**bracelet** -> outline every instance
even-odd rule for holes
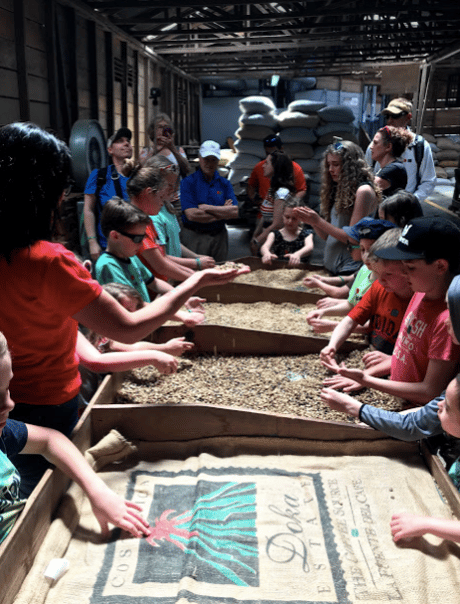
[[[88,240],[97,239],[97,237],[95,236],[91,236],[87,237]]]
[[[202,269],[201,259],[197,257],[198,258],[195,258],[197,266],[199,270],[203,270]]]

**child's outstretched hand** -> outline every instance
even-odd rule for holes
[[[188,310],[198,312],[205,312],[205,309],[203,305],[206,301],[206,299],[195,296],[192,296],[186,301],[184,305]]]
[[[148,522],[137,512],[141,512],[142,508],[132,502],[125,500],[114,492],[108,486],[102,485],[106,488],[102,488],[95,494],[88,494],[94,514],[100,524],[103,534],[107,535],[110,531],[108,524],[110,523],[130,533],[135,537],[141,537],[149,534],[150,530]]]
[[[348,395],[329,388],[323,388],[320,395],[323,402],[325,402],[331,409],[342,412],[354,417],[359,417],[359,411],[362,405],[362,403]]]
[[[285,258],[289,259],[288,260],[288,266],[297,266],[301,263],[301,259],[299,255],[296,253],[288,254],[285,254]]]
[[[378,365],[382,362],[391,358],[391,356],[379,351],[372,351],[363,355],[362,360],[364,364],[366,369],[370,368],[370,367]]]
[[[308,322],[312,329],[316,333],[325,333],[330,332],[334,330],[338,323],[339,322],[331,320],[323,319],[312,319]]]
[[[391,519],[390,524],[392,535],[395,542],[405,539],[422,536],[428,532],[428,528],[427,524],[428,518],[403,512],[403,513],[394,514]]]
[[[170,340],[163,345],[163,352],[167,353],[176,357],[181,356],[185,352],[192,349],[195,345],[193,343],[185,340],[185,337],[178,337]]]
[[[307,287],[313,288],[318,286],[320,282],[319,276],[315,275],[306,277],[302,280],[302,284]]]
[[[360,390],[364,387],[358,382],[338,374],[329,378],[325,378],[323,383],[325,387],[333,389],[340,389],[344,392],[352,392]]]
[[[152,361],[152,363],[161,374],[171,374],[177,372],[178,363],[177,359],[173,356],[165,352],[160,351],[156,351],[155,357]]]
[[[335,358],[336,351],[335,347],[328,345],[320,351],[320,360],[323,365],[332,372],[337,373],[340,368]]]
[[[184,324],[185,326],[189,327],[193,327],[202,323],[205,319],[205,313],[201,311],[185,312],[179,311],[176,315]]]
[[[320,298],[316,303],[317,308],[320,309],[325,309],[334,306],[338,303],[338,299],[331,297],[323,297],[325,298]]]
[[[277,259],[277,255],[270,252],[267,252],[263,254],[262,259],[262,263],[271,265],[272,261]]]
[[[212,268],[216,265],[215,259],[209,256],[200,256],[199,258],[201,265],[202,269]]]

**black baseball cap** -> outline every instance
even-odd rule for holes
[[[374,253],[377,257],[389,260],[408,260],[423,259],[429,262],[439,259],[445,259],[457,263],[460,256],[460,229],[449,219],[439,216],[425,216],[412,219],[404,228],[396,246],[384,249],[379,249]]]
[[[264,147],[276,147],[280,150],[282,146],[282,142],[279,136],[275,134],[268,136],[264,138],[263,143]]]
[[[126,127],[123,127],[118,130],[108,139],[107,144],[107,148],[111,147],[113,143],[122,138],[126,138],[130,141],[132,137],[132,133],[130,129]]]

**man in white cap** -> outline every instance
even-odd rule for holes
[[[413,134],[413,140],[401,156],[407,175],[408,180],[405,190],[412,193],[421,201],[425,200],[432,192],[435,186],[436,178],[436,174],[430,145],[422,136]],[[385,109],[381,112],[386,118],[387,125],[397,127],[408,128],[412,117],[412,103],[406,99],[402,98],[396,98],[391,101]],[[377,161],[374,166],[371,157],[371,150],[369,146],[366,152],[366,158],[370,166],[372,166],[375,173],[381,168]]]
[[[133,156],[133,149],[131,143],[132,133],[129,128],[122,127],[113,134],[107,141],[107,151],[111,159],[111,164],[106,168],[96,169],[91,172],[86,184],[84,194],[84,223],[88,241],[89,250],[92,260],[95,262],[107,245],[107,241],[100,228],[100,216],[103,207],[106,202],[116,196],[130,201],[126,189],[128,177],[123,174],[124,163]]]
[[[199,150],[199,169],[182,180],[180,185],[183,228],[181,232],[181,243],[197,254],[212,256],[217,262],[226,260],[228,251],[228,236],[225,221],[238,218],[238,204],[231,183],[220,175],[217,169],[221,153],[220,145],[216,141],[208,140],[203,142]]]

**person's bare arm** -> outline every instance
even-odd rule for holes
[[[457,366],[457,362],[431,359],[430,358],[424,380],[416,383],[389,380],[385,380],[375,376],[379,365],[372,367],[368,370],[364,371],[350,368],[340,368],[338,373],[343,376],[358,382],[363,386],[370,388],[420,404],[426,404],[437,396],[446,388],[448,383],[455,373]]]
[[[96,203],[96,194],[84,194],[84,205],[83,212],[84,224],[88,242],[89,251],[93,262],[99,257],[102,251],[97,239],[97,232],[95,211]]]
[[[443,539],[460,542],[460,522],[457,520],[446,519],[426,516],[420,516],[402,512],[392,515],[390,524],[392,535],[395,542],[405,539],[422,536],[426,534],[431,534]]]
[[[195,222],[206,223],[210,223],[214,222],[218,219],[210,214],[204,210],[200,208],[188,208],[184,210],[186,218],[190,221]]]
[[[174,281],[183,281],[192,275],[194,272],[191,268],[180,265],[169,256],[164,256],[161,252],[160,248],[150,248],[142,251],[142,256],[148,264],[151,271],[164,276]]]
[[[328,345],[320,351],[320,357],[321,363],[330,370],[335,372],[339,370],[339,367],[334,357],[342,345],[353,331],[357,324],[354,320],[347,316],[342,319],[336,327],[331,335]]]
[[[55,430],[27,424],[28,440],[21,454],[39,454],[55,465],[73,480],[78,483],[88,496],[91,506],[104,534],[108,533],[110,523],[138,537],[149,534],[149,525],[140,515],[142,508],[130,501],[125,500],[110,489],[99,476],[95,473],[79,450],[67,437]]]
[[[116,372],[128,370],[149,365],[153,365],[163,374],[169,374],[174,373],[177,369],[177,361],[174,356],[169,354],[164,351],[152,349],[142,349],[125,351],[101,353],[79,332],[77,341],[76,352],[81,364],[93,372]]]
[[[329,235],[345,244],[348,242],[348,236],[345,231],[341,228],[336,227],[324,219],[312,209],[304,207],[294,208],[294,214],[300,218],[304,222],[311,225],[321,238],[326,239]],[[351,226],[355,224],[364,217],[370,214],[377,204],[377,200],[374,190],[368,185],[363,185],[357,190],[351,218],[349,224]]]
[[[210,285],[222,285],[231,281],[240,274],[244,274],[251,271],[248,266],[240,269],[230,269],[223,271],[216,269],[207,269],[203,271],[194,272],[192,276],[167,293],[134,312],[130,312],[123,308],[114,298],[104,291],[95,299],[78,312],[73,315],[74,319],[97,333],[114,340],[126,343],[134,343],[140,340],[162,325],[178,311],[190,297],[203,287]]]
[[[385,190],[391,186],[391,185],[390,181],[381,178],[377,176],[375,178],[375,184],[376,184],[383,190]]]
[[[238,206],[233,204],[231,199],[228,199],[223,206],[217,206],[206,204],[199,204],[199,209],[204,210],[208,214],[212,216],[217,220],[225,220],[234,219],[238,217]]]

